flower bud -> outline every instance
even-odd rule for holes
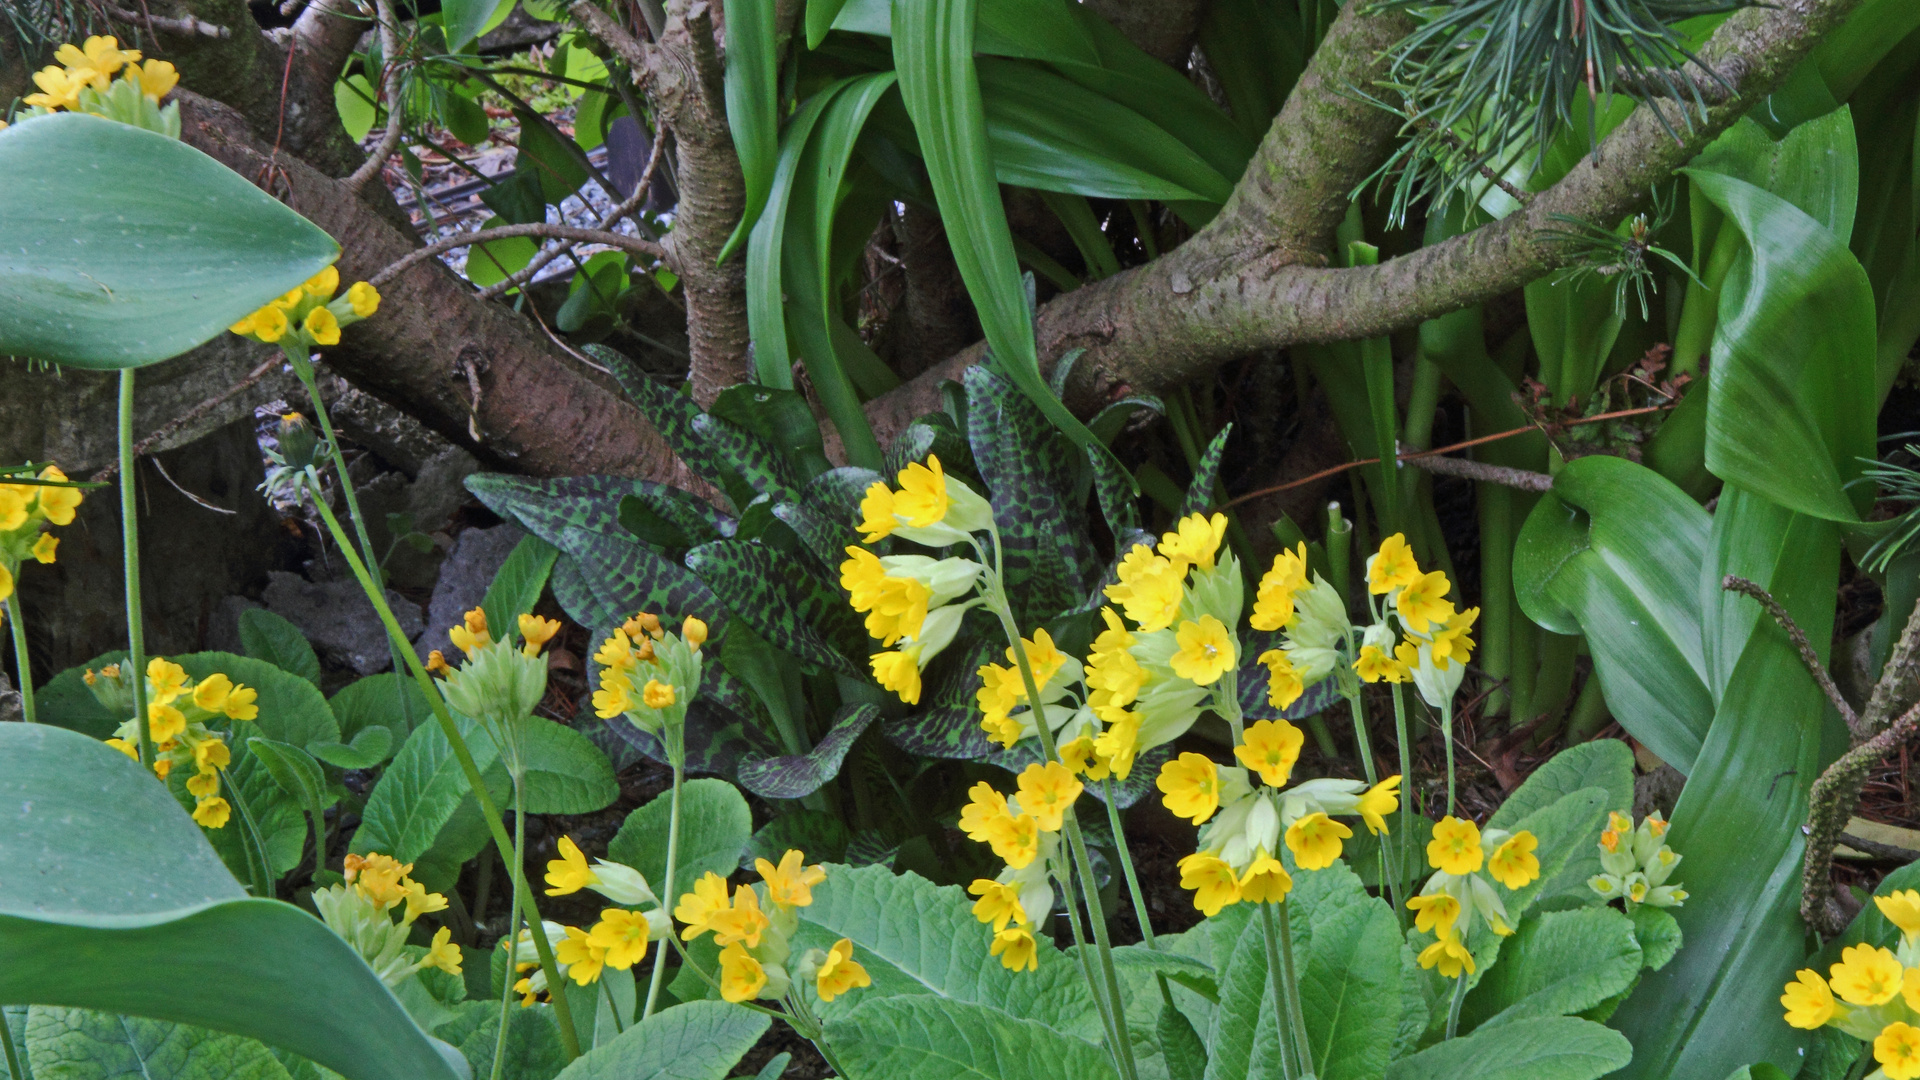
[[[793,977],[805,982],[812,982],[816,977],[821,966],[827,960],[827,952],[818,948],[811,948],[802,954],[794,966]]]
[[[780,964],[763,963],[762,967],[766,977],[766,984],[757,996],[766,1000],[777,1000],[785,996],[792,985],[792,980],[785,968]]]
[[[282,457],[286,465],[295,469],[304,469],[314,462],[318,447],[318,441],[308,420],[298,411],[281,415],[277,435],[277,439]]]

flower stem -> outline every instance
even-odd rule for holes
[[[1445,1032],[1445,1039],[1451,1039],[1456,1037],[1462,1007],[1467,988],[1466,974],[1464,970],[1456,980],[1454,990],[1451,998]]]
[[[1453,710],[1451,696],[1443,705],[1443,734],[1445,749],[1445,760],[1447,775],[1447,797],[1446,812],[1449,817],[1455,812],[1456,782],[1454,758],[1453,721]]]
[[[11,1080],[25,1080],[22,1064],[18,1055],[9,1024],[4,1014],[4,1009],[0,1007],[0,1048],[4,1050]]]
[[[367,568],[351,545],[344,542],[345,531],[329,506],[315,492],[315,505],[386,629],[391,643],[412,673],[444,734],[477,802],[503,860],[511,860],[516,849],[502,822],[502,815],[489,792],[465,740],[440,693],[401,630],[382,589],[377,586]],[[553,1006],[562,1044],[570,1059],[580,1055],[577,1035],[564,993],[553,995]],[[549,944],[543,932],[531,935],[549,986],[559,987],[561,979]],[[537,904],[521,873],[513,876],[516,901],[524,908],[529,925],[540,923]],[[316,483],[309,468],[306,482]]]
[[[1103,781],[1104,800],[1120,861],[1144,942],[1150,950],[1155,948],[1155,936],[1150,922],[1150,918],[1126,838],[1120,813],[1115,801],[1112,781],[1110,777]]]
[[[497,1080],[501,1077],[508,1034],[515,970],[514,957],[516,953],[520,916],[520,879],[523,875],[522,855],[524,851],[524,815],[522,797],[522,774],[518,770],[512,775],[515,819],[513,857],[508,868],[515,884],[505,938],[508,952],[494,1056],[490,1072],[490,1080]],[[551,998],[558,999],[564,995],[565,987],[549,977],[548,987]],[[537,940],[544,939],[545,933],[543,926],[529,934]]]
[[[1343,679],[1342,691],[1349,703],[1356,739],[1356,750],[1370,786],[1378,784],[1378,772],[1375,764],[1359,687],[1354,685],[1350,693]]]
[[[1103,1023],[1103,1027],[1109,1040],[1117,1040],[1118,1037],[1110,1004],[1095,975],[1086,937],[1081,925],[1079,912],[1074,899],[1074,889],[1070,867],[1062,867],[1063,873],[1057,875],[1065,892],[1066,900],[1065,910],[1068,920],[1075,953]]]
[[[684,728],[668,730],[665,741],[672,765],[672,783],[670,799],[670,817],[665,878],[662,884],[661,904],[670,914],[674,900],[674,890],[681,816],[681,796],[684,780]],[[666,956],[664,948],[657,953],[641,1020],[653,1015],[664,981]]]
[[[1311,1046],[1306,1029],[1294,962],[1289,917],[1284,908],[1279,915],[1279,942],[1285,982],[1287,990],[1286,1005],[1300,1059],[1303,1076],[1312,1077],[1315,1072]]]
[[[135,369],[127,368],[120,372],[118,430],[123,553],[129,649],[127,676],[132,687],[140,760],[148,769],[156,763],[148,713],[145,668],[146,664],[139,571],[138,535],[133,443],[133,424]]]
[[[1279,933],[1276,928],[1272,904],[1262,902],[1258,905],[1261,911],[1270,984],[1273,992],[1276,1021],[1276,1030],[1280,1045],[1280,1057],[1283,1073],[1287,1080],[1296,1080],[1301,1075],[1296,1063],[1298,1052],[1295,1046],[1286,1002],[1288,997],[1284,983],[1285,975],[1278,945]]]
[[[28,723],[37,722],[35,697],[29,664],[28,643],[22,620],[23,609],[17,592],[5,602],[6,616],[10,621],[17,668],[17,688],[21,696],[23,720]]]

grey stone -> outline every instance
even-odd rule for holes
[[[444,527],[456,511],[474,499],[464,484],[465,479],[481,469],[478,460],[462,448],[450,446],[422,465],[407,495],[407,509],[413,515],[415,528],[424,533],[432,533]]]
[[[526,533],[515,525],[503,524],[492,528],[466,530],[460,534],[442,567],[440,576],[430,600],[425,633],[415,638],[416,649],[423,659],[435,648],[449,654],[454,648],[447,634],[448,629],[459,623],[464,612],[479,605],[499,568]]]
[[[323,660],[349,668],[364,676],[384,671],[392,665],[387,635],[360,585],[350,578],[315,584],[293,573],[271,571],[263,597],[267,609],[285,618],[301,629]],[[418,606],[389,590],[386,597],[404,634],[410,638],[419,633],[424,623]]]
[[[1663,764],[1653,771],[1635,778],[1635,794],[1633,812],[1637,819],[1644,817],[1653,810],[1658,810],[1670,820],[1681,791],[1686,781],[1685,775],[1671,765]]]
[[[238,620],[245,610],[261,608],[263,604],[243,596],[233,595],[224,598],[214,607],[208,623],[204,642],[207,649],[245,655],[245,650],[239,633]]]

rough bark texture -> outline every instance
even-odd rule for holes
[[[1087,0],[1087,6],[1111,23],[1134,44],[1148,54],[1177,69],[1184,70],[1200,24],[1208,8],[1208,0]]]
[[[938,214],[923,207],[909,206],[895,218],[893,225],[902,263],[904,286],[901,310],[896,317],[905,319],[895,366],[908,379],[962,350],[969,342],[978,339],[978,323]]]
[[[409,412],[451,440],[493,464],[536,475],[615,473],[663,479],[671,474],[672,459],[664,443],[607,379],[552,347],[535,324],[503,306],[475,301],[470,287],[437,261],[428,260],[405,271],[385,287],[381,314],[345,331],[341,344],[322,358],[361,387]],[[417,240],[357,200],[343,196],[340,182],[287,155],[280,155],[288,203],[342,243],[341,274],[348,281],[369,276],[414,248]],[[183,138],[245,176],[258,176],[270,154],[235,111],[182,91]]]

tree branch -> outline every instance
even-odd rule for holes
[[[375,0],[383,64],[385,68],[384,93],[388,111],[388,125],[376,150],[342,182],[347,192],[357,195],[366,182],[382,172],[388,160],[398,147],[404,128],[405,111],[401,102],[401,66],[396,28],[397,16],[388,0]]]
[[[1870,769],[1920,730],[1920,705],[1910,709],[1884,732],[1849,751],[1823,772],[1809,792],[1809,818],[1804,828],[1807,846],[1803,871],[1802,919],[1814,930],[1830,936],[1844,931],[1851,917],[1834,898],[1831,870],[1833,851],[1857,803]]]
[[[201,36],[219,39],[231,36],[229,28],[192,17],[171,18],[144,12],[137,13],[112,6],[108,6],[103,9],[110,18],[130,24],[142,26],[155,35],[168,34],[183,36]]]
[[[665,259],[668,253],[661,246],[643,238],[600,229],[549,223],[532,223],[504,226],[461,233],[414,250],[390,264],[367,280],[377,288],[418,263],[458,248],[513,237],[557,238],[577,242],[601,243],[622,248],[634,253]]]

